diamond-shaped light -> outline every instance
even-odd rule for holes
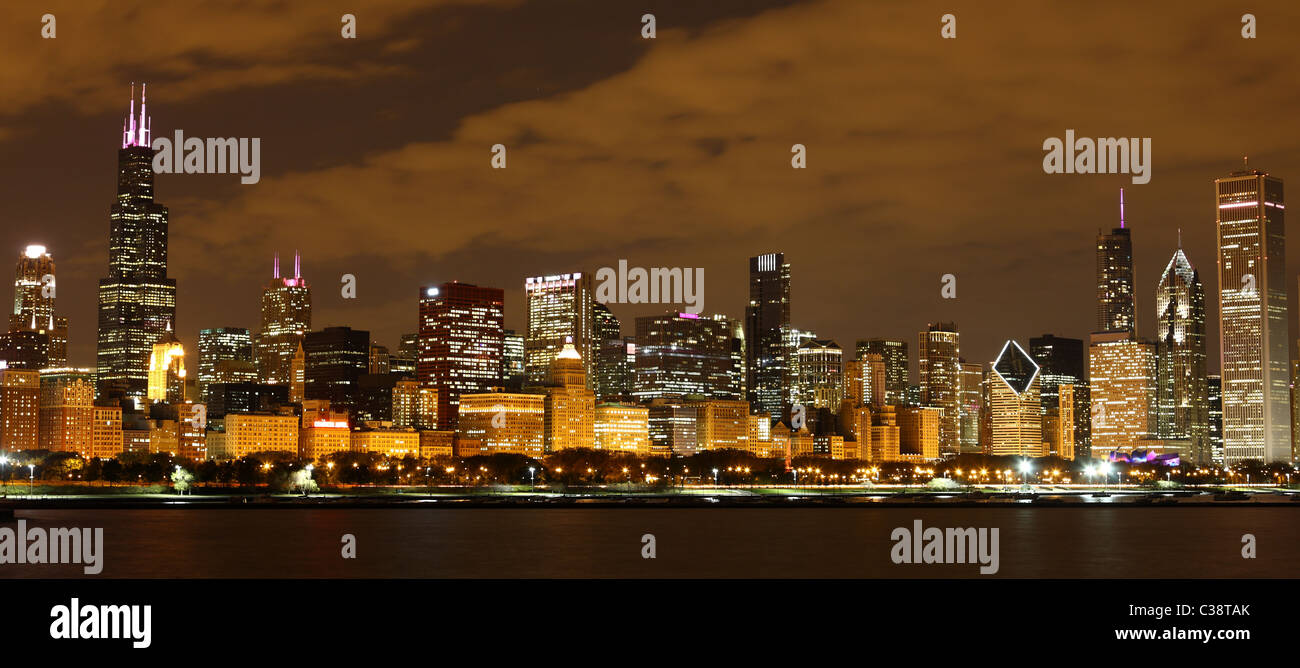
[[[993,370],[1016,395],[1022,395],[1028,390],[1039,371],[1039,367],[1017,342],[1008,339],[993,365]]]

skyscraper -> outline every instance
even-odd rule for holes
[[[1189,440],[1188,460],[1195,465],[1210,465],[1212,460],[1208,432],[1208,392],[1206,364],[1204,291],[1197,272],[1179,247],[1162,274],[1156,293],[1157,341],[1157,436],[1161,439]]]
[[[809,408],[815,407],[838,411],[843,394],[843,351],[835,341],[827,339],[814,339],[803,343],[796,351],[797,360],[794,366],[798,371],[798,376],[795,382],[797,402]]]
[[[1091,421],[1089,392],[1085,379],[1086,358],[1082,340],[1055,336],[1049,333],[1029,340],[1029,353],[1040,368],[1041,384],[1041,394],[1044,415],[1055,407],[1058,415],[1071,415],[1074,421],[1072,432],[1075,439],[1071,451],[1082,457],[1088,456]],[[1063,384],[1073,385],[1071,393],[1073,405],[1064,410],[1059,404],[1059,387]]]
[[[1009,340],[1004,345],[991,368],[993,373],[989,389],[991,432],[989,454],[1039,457],[1047,454],[1042,435],[1042,421],[1039,367],[1017,342]]]
[[[293,359],[303,338],[311,328],[312,316],[312,302],[310,285],[301,275],[301,257],[295,253],[294,274],[292,278],[282,277],[278,254],[274,258],[273,277],[263,292],[261,300],[261,329],[256,340],[256,362],[261,382],[267,384],[292,384]]]
[[[1288,332],[1289,327],[1285,259],[1284,200],[1283,181],[1262,171],[1246,169],[1215,180],[1219,286],[1220,340],[1223,416],[1223,437],[1226,462],[1230,464],[1246,460],[1290,461],[1290,436]]]
[[[749,402],[755,409],[766,413],[773,419],[779,418],[788,399],[790,387],[790,364],[787,339],[791,316],[790,265],[784,261],[784,253],[770,253],[749,258],[749,302],[747,306],[745,326],[747,362],[747,390]]]
[[[866,355],[873,354],[880,355],[885,367],[885,397],[887,405],[900,405],[904,403],[908,389],[910,372],[906,341],[896,339],[874,338],[873,339],[859,340],[856,345],[858,359],[866,359]]]
[[[1136,311],[1132,246],[1130,231],[1125,225],[1123,190],[1120,191],[1120,226],[1109,233],[1098,233],[1096,260],[1097,292],[1097,331],[1136,331]]]
[[[632,393],[638,400],[647,401],[659,398],[696,396],[723,399],[740,399],[739,379],[733,374],[732,331],[729,321],[684,313],[641,317],[636,319],[636,341],[634,375]]]
[[[185,350],[172,331],[167,331],[154,345],[149,359],[148,373],[147,399],[151,402],[163,402],[171,404],[179,404],[185,402],[185,386],[187,373],[184,364]]]
[[[1223,439],[1223,415],[1222,392],[1222,379],[1220,375],[1211,375],[1207,377],[1208,397],[1208,430],[1212,460],[1213,466],[1224,466]]]
[[[918,349],[920,377],[921,405],[941,409],[940,426],[940,450],[943,455],[958,453],[960,449],[960,431],[959,427],[961,372],[959,337],[955,323],[931,323],[927,331],[918,334]]]
[[[975,453],[982,452],[980,421],[983,410],[983,397],[982,386],[984,375],[984,365],[977,363],[969,363],[962,361],[961,366],[960,418],[960,448],[962,453]]]
[[[1126,331],[1092,333],[1089,351],[1089,378],[1091,386],[1091,457],[1100,459],[1117,450],[1127,450],[1140,445],[1138,441],[1154,437],[1156,424],[1156,345],[1137,339]]]
[[[322,330],[309,332],[303,337],[302,346],[305,362],[305,399],[327,399],[334,408],[357,408],[361,398],[359,383],[361,377],[367,373],[369,364],[370,337],[368,331],[354,330],[348,327],[329,327]]]
[[[425,286],[420,291],[419,356],[417,364],[417,378],[421,385],[438,389],[438,405],[437,416],[439,429],[455,429],[457,425],[460,395],[485,393],[502,385],[502,372],[504,353],[504,290],[451,281],[438,286]],[[538,407],[539,435],[541,415]]]
[[[219,382],[238,382],[244,380],[253,380],[246,378],[236,378],[218,374],[218,367],[223,362],[236,362],[242,365],[253,365],[253,351],[251,334],[247,328],[224,327],[200,330],[198,345],[198,389],[202,396],[208,384]]]
[[[14,306],[9,325],[9,332],[33,332],[44,341],[46,367],[60,368],[67,366],[67,318],[55,316],[56,285],[54,261],[43,245],[28,245],[20,256],[16,267],[14,290]]]
[[[168,276],[168,210],[154,200],[153,149],[150,144],[151,120],[146,111],[145,93],[143,88],[138,123],[135,115],[133,89],[130,112],[123,129],[122,143],[118,156],[117,197],[110,210],[109,276],[99,281],[98,298],[97,382],[101,396],[124,396],[145,397],[148,379],[148,360],[153,345],[170,328],[175,328],[176,282]]]
[[[550,365],[567,341],[571,341],[582,360],[586,371],[589,386],[593,386],[594,368],[593,342],[595,335],[592,277],[581,272],[537,277],[530,277],[525,279],[525,298],[527,302],[527,327],[525,339],[526,369],[528,382],[534,384],[544,383],[549,373]]]

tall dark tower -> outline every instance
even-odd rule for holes
[[[98,388],[100,396],[146,396],[148,376],[148,361],[153,345],[175,325],[176,281],[167,277],[168,209],[154,201],[151,137],[151,120],[146,111],[145,91],[143,86],[138,122],[135,113],[133,86],[130,111],[123,127],[122,142],[119,152],[117,197],[110,210],[109,276],[99,281],[99,317],[97,350]]]
[[[783,253],[772,253],[749,258],[749,301],[746,312],[747,389],[751,406],[778,420],[790,398],[789,363],[792,352],[787,341],[791,318],[790,287],[790,265],[785,262]]]
[[[1125,227],[1123,192],[1121,188],[1120,199],[1120,226],[1109,233],[1099,233],[1097,239],[1097,331],[1122,331],[1135,332],[1135,297],[1132,244],[1130,230]]]

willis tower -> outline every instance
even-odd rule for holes
[[[133,86],[130,111],[124,125],[118,160],[117,195],[110,212],[109,275],[99,281],[98,306],[97,380],[99,397],[145,397],[147,388],[149,356],[154,343],[175,326],[176,281],[167,277],[168,209],[154,201],[153,150],[151,146],[151,118],[147,115],[145,91],[143,87],[138,122],[135,113]]]

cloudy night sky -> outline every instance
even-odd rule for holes
[[[296,248],[314,290],[314,326],[351,325],[391,348],[416,327],[418,286],[454,280],[505,288],[507,327],[524,330],[523,278],[614,265],[705,268],[704,312],[744,315],[748,256],[782,250],[792,266],[793,324],[851,348],[858,337],[902,337],[915,353],[916,335],[929,321],[956,320],[967,360],[990,361],[1004,340],[1050,333],[1085,339],[1095,324],[1095,235],[1118,224],[1118,193],[1124,186],[1135,247],[1139,335],[1152,336],[1155,283],[1181,238],[1207,289],[1210,368],[1218,369],[1213,179],[1248,163],[1300,186],[1300,6],[1293,2],[1194,3],[1171,10],[1127,3],[778,1],[336,1],[227,3],[21,0],[0,7],[0,265],[8,266],[30,242],[47,244],[58,265],[58,312],[70,318],[71,363],[94,366],[97,280],[107,274],[107,240],[118,150],[132,82],[147,82],[155,136],[261,137],[261,183],[241,186],[237,175],[159,175],[155,198],[170,209],[170,274],[178,280],[178,331],[192,353],[200,327],[259,327],[259,297],[278,251],[287,267]],[[1135,186],[1128,175],[1047,175],[1042,142],[1068,130],[1082,137],[1152,137],[1151,182]],[[1287,240],[1294,337],[1300,233]],[[660,305],[611,305],[631,335],[634,317],[670,309]],[[1250,10],[1259,20],[1258,39],[1241,39],[1241,15]],[[940,39],[940,16],[957,15],[957,40]],[[641,39],[641,14],[656,14],[658,39]],[[490,169],[490,146],[508,148],[508,169]],[[339,36],[343,13],[357,15],[358,39]],[[956,300],[940,298],[941,275],[958,276]],[[341,275],[357,276],[357,300],[340,298]],[[57,39],[40,39],[41,15],[56,15]],[[808,169],[789,166],[794,143],[807,145]]]

